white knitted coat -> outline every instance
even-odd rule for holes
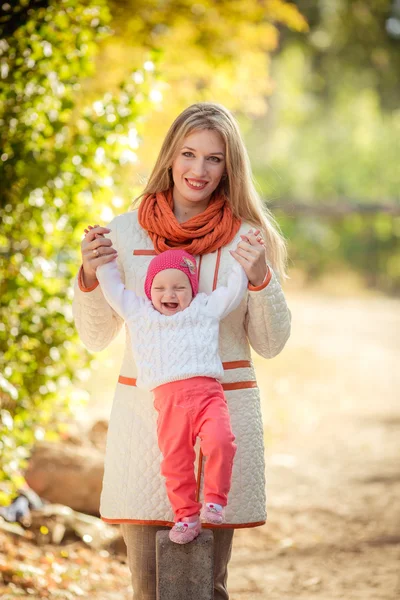
[[[232,527],[250,527],[263,524],[266,519],[265,474],[263,435],[259,390],[256,386],[254,370],[251,360],[250,346],[263,357],[272,358],[282,350],[290,334],[290,315],[281,287],[273,272],[272,277],[267,286],[255,291],[248,291],[239,306],[222,321],[220,327],[219,352],[225,368],[223,383],[237,446],[228,505],[226,511],[226,524]],[[164,525],[173,523],[173,513],[167,497],[164,480],[160,472],[161,454],[158,448],[156,430],[156,416],[151,393],[134,386],[137,373],[128,332],[126,327],[126,346],[111,412],[107,441],[104,476],[100,507],[101,516],[106,521],[114,523],[126,522]],[[144,281],[153,250],[152,242],[137,220],[137,210],[117,216],[109,225],[112,231],[109,235],[118,254],[118,266],[126,287],[144,297]],[[84,345],[91,351],[102,351],[115,337],[124,322],[109,305],[99,286],[87,293],[80,289],[77,277],[73,303],[73,310],[76,326]],[[233,242],[220,251],[202,256],[200,266],[199,291],[210,294],[215,285],[225,285],[235,259],[228,252],[235,247]],[[202,501],[202,473],[204,462],[197,445],[196,474],[200,472],[199,501]],[[246,233],[251,226],[244,222],[239,233]]]

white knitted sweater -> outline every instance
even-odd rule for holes
[[[137,387],[151,390],[160,385],[170,382],[198,376],[206,376],[221,380],[224,373],[218,350],[219,342],[219,322],[238,307],[244,295],[248,282],[247,276],[239,263],[235,262],[226,286],[221,286],[210,294],[198,293],[187,308],[170,316],[164,315],[158,312],[147,297],[142,297],[124,287],[115,260],[98,267],[96,274],[107,302],[126,322],[129,330],[133,353],[138,370]]]

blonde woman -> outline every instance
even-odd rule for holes
[[[232,476],[232,485],[224,525],[214,525],[214,600],[228,600],[227,567],[231,553],[234,528],[262,526],[266,520],[263,432],[259,394],[251,357],[251,347],[264,358],[272,358],[281,352],[290,334],[290,315],[279,281],[285,274],[285,244],[271,215],[265,210],[253,186],[249,161],[236,121],[227,109],[218,104],[198,103],[189,107],[180,114],[169,129],[146,187],[129,212],[118,216],[107,227],[89,226],[82,242],[82,264],[76,280],[73,307],[76,325],[82,341],[89,350],[99,351],[107,347],[120,330],[123,321],[106,302],[95,275],[98,266],[115,258],[126,286],[142,296],[147,268],[153,256],[171,248],[181,248],[195,256],[199,272],[199,290],[208,294],[218,286],[225,285],[235,259],[243,266],[249,281],[248,290],[240,306],[220,323],[220,354],[224,368],[223,385],[237,447]],[[128,338],[110,418],[100,511],[103,521],[120,524],[126,545],[136,600],[156,600],[155,536],[158,529],[173,527],[173,515],[160,471],[162,457],[157,442],[156,414],[150,393],[136,389],[136,370]],[[197,500],[202,503],[202,477],[205,459],[196,448]],[[235,251],[234,241],[238,234],[242,240]]]

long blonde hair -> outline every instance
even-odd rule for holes
[[[270,211],[263,203],[254,186],[249,157],[241,136],[238,125],[232,114],[223,105],[207,102],[193,104],[185,109],[175,120],[168,131],[153,169],[146,186],[142,193],[131,205],[130,210],[136,209],[143,196],[170,189],[173,185],[171,166],[182,145],[184,139],[195,130],[213,130],[220,134],[225,143],[226,151],[226,177],[222,178],[216,191],[224,192],[230,202],[234,215],[262,231],[266,246],[268,260],[279,277],[286,277],[287,250],[285,240],[276,221]]]

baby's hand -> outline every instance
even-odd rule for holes
[[[255,239],[259,244],[264,246],[265,248],[265,244],[260,232],[257,228],[254,232],[251,228],[248,233],[249,234],[241,234],[240,237],[246,242],[251,244],[251,242],[250,238]],[[238,246],[239,248],[239,243]]]

